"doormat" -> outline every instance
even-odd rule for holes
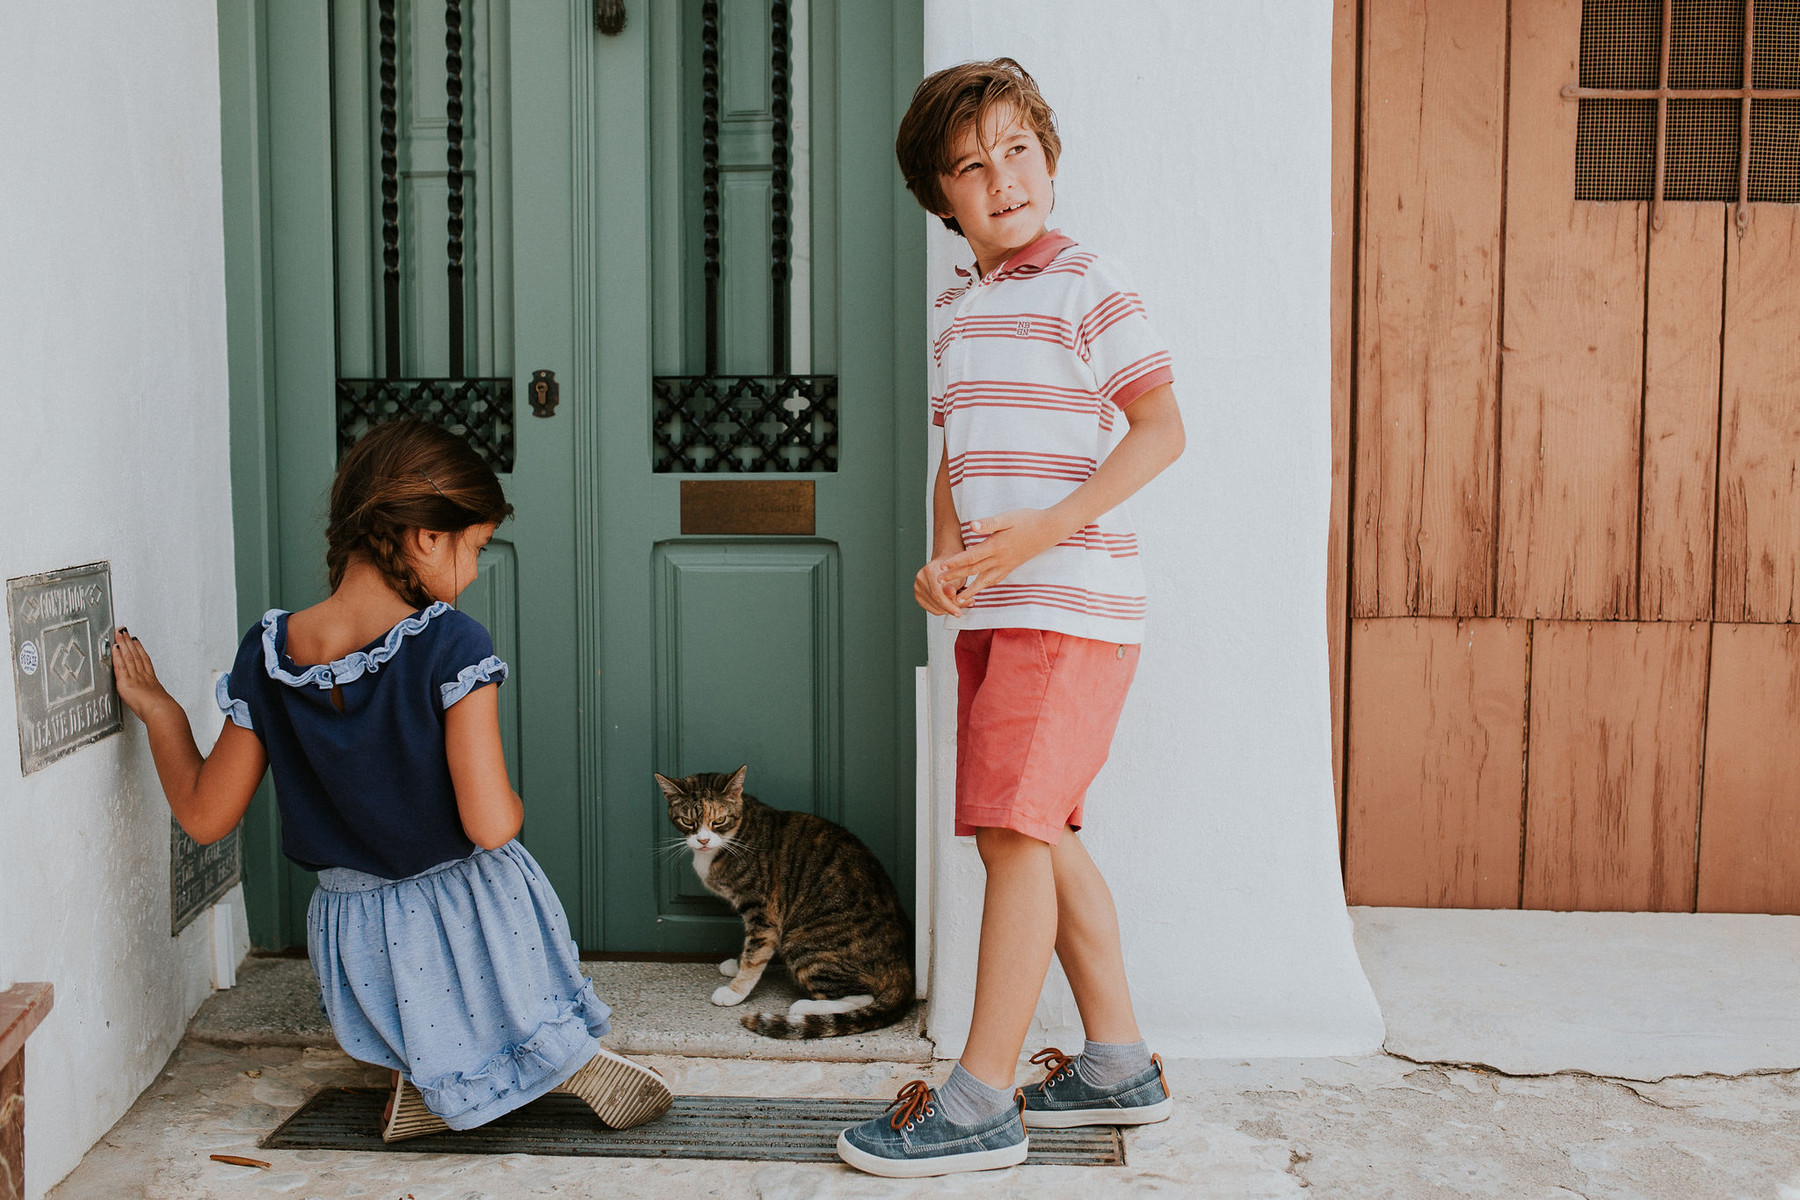
[[[494,1154],[811,1162],[838,1162],[835,1140],[844,1127],[881,1115],[887,1107],[880,1101],[702,1096],[679,1096],[670,1112],[653,1122],[622,1132],[603,1127],[576,1096],[548,1095],[477,1129],[437,1133],[392,1144],[380,1140],[380,1119],[388,1088],[333,1088],[317,1093],[259,1144],[265,1149],[322,1149],[427,1153]],[[1126,1160],[1120,1130],[1111,1126],[1031,1131],[1029,1162],[1036,1165],[1123,1166]]]

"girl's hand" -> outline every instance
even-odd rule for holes
[[[958,607],[966,607],[982,591],[1005,580],[1017,567],[1065,539],[1073,530],[1065,528],[1066,522],[1048,510],[1018,509],[970,522],[970,533],[986,535],[982,541],[942,562],[943,577],[960,582],[950,601]]]
[[[114,631],[111,662],[118,692],[121,702],[147,724],[167,705],[176,703],[157,678],[151,659],[139,640],[130,636],[127,629],[121,627]]]
[[[955,598],[957,576],[946,573],[945,566],[955,555],[944,555],[933,559],[920,569],[914,579],[914,594],[916,600],[929,614],[954,617],[963,613]]]

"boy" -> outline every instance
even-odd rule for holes
[[[940,1089],[910,1082],[895,1103],[895,1113],[846,1130],[837,1145],[844,1161],[873,1174],[915,1177],[1014,1165],[1027,1157],[1026,1127],[1138,1124],[1166,1119],[1172,1106],[1160,1066],[1140,1038],[1130,1000],[1111,893],[1077,837],[1085,791],[1105,760],[1143,638],[1144,587],[1126,500],[1181,454],[1184,438],[1167,355],[1135,294],[1098,258],[1047,227],[1059,146],[1053,115],[1030,76],[1010,58],[940,70],[919,85],[899,132],[896,149],[909,191],[970,244],[975,271],[934,302],[932,413],[946,444],[935,483],[933,556],[914,580],[918,603],[956,629],[959,684],[956,833],[975,837],[987,874],[972,1025],[961,1061]],[[1013,1075],[1054,949],[1070,982],[1088,1041],[1078,1057],[1047,1049],[1032,1059],[1049,1067],[1041,1083],[1015,1090]],[[1113,446],[1119,416],[1129,429]]]

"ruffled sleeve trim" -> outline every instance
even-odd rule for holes
[[[497,656],[490,655],[479,662],[461,669],[455,681],[440,685],[442,708],[447,710],[479,686],[491,682],[497,683],[505,680],[509,673],[509,666]]]
[[[230,675],[227,673],[220,676],[215,687],[215,701],[222,712],[227,715],[234,724],[246,730],[255,730],[248,706],[244,701],[230,696],[228,688]]]
[[[373,672],[396,655],[407,639],[425,630],[433,619],[450,610],[446,602],[438,601],[421,611],[402,620],[386,634],[381,645],[367,651],[359,650],[332,662],[307,666],[296,673],[283,668],[282,655],[276,645],[277,631],[280,619],[288,614],[285,610],[271,609],[264,615],[262,640],[265,670],[270,678],[293,687],[315,687],[324,690],[354,681],[366,673]]]

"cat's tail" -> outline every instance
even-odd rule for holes
[[[891,1024],[905,1014],[912,1004],[912,982],[909,974],[903,978],[895,977],[885,982],[875,995],[848,996],[838,1000],[799,1000],[785,1013],[746,1013],[740,1019],[744,1027],[762,1036],[790,1040],[845,1036],[874,1030]]]

